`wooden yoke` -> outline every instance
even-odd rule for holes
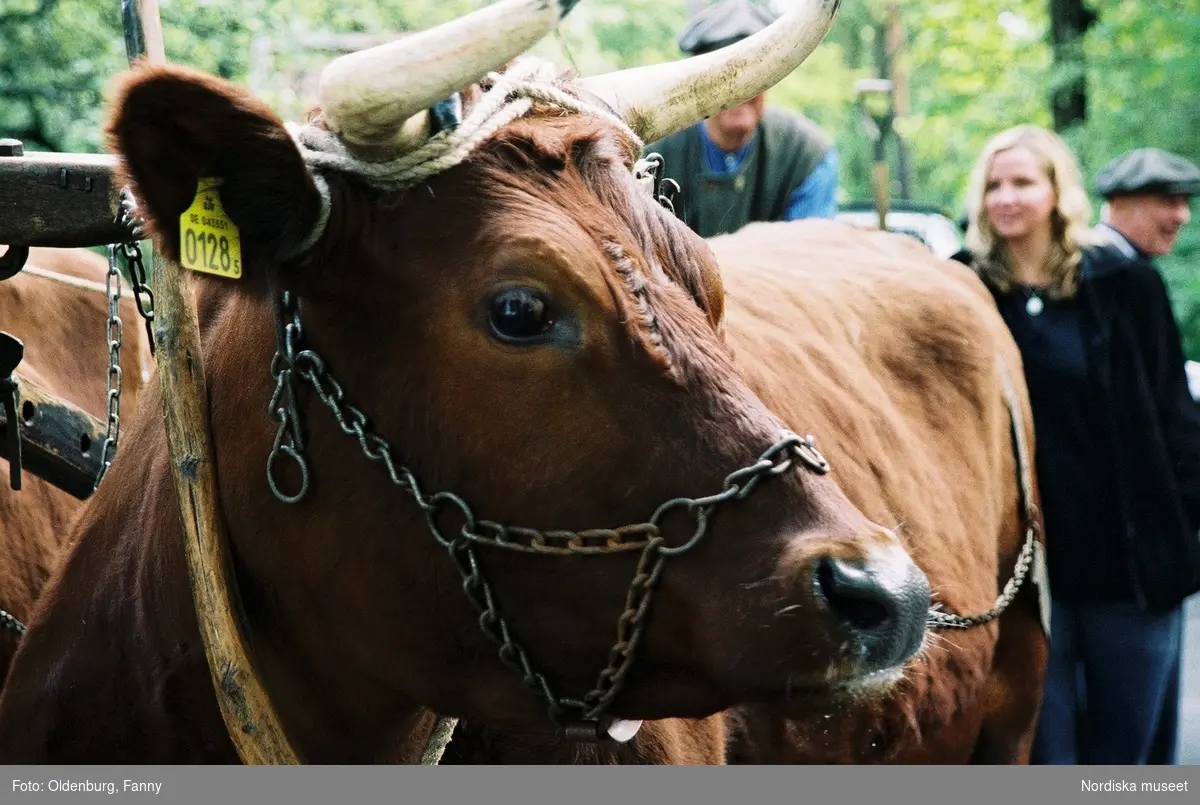
[[[242,612],[219,507],[212,442],[208,426],[207,397],[194,295],[186,290],[184,270],[177,262],[164,258],[156,248],[153,257],[156,357],[172,471],[178,496],[194,603],[216,696],[230,737],[243,763],[255,765],[297,764],[301,762],[289,742],[268,695],[257,676],[242,621]],[[130,63],[143,59],[159,65],[165,62],[157,0],[121,0]]]
[[[0,456],[80,500],[90,497],[101,466],[99,447],[105,440],[105,424],[77,406],[59,397],[32,379],[15,372],[12,377],[16,384],[21,405],[17,415],[19,422],[9,422],[7,414],[0,406]],[[9,444],[10,427],[18,429],[20,442],[20,460],[14,463]]]

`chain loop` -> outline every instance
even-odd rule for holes
[[[123,338],[123,323],[120,317],[121,274],[118,269],[117,257],[120,246],[114,244],[109,246],[108,271],[106,275],[106,295],[108,302],[107,335],[108,355],[107,380],[107,420],[106,435],[101,447],[100,466],[93,487],[93,491],[97,488],[110,467],[116,451],[119,438],[120,422],[119,410],[122,381],[120,362],[120,354]]]

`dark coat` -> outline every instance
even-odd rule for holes
[[[1148,262],[1128,259],[1111,247],[1086,248],[1079,285],[1084,343],[1099,404],[1110,427],[1096,437],[1109,439],[1128,550],[1127,572],[1139,602],[1150,609],[1171,609],[1200,589],[1200,409],[1189,394],[1180,335],[1161,276]],[[1003,317],[1019,316],[1022,305],[988,284]],[[954,259],[971,264],[970,254],[961,251]],[[1053,552],[1053,535],[1047,534],[1048,551]]]

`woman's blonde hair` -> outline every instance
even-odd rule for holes
[[[1056,203],[1051,215],[1051,246],[1048,261],[1053,284],[1050,295],[1071,298],[1076,291],[1083,246],[1095,242],[1090,230],[1091,204],[1084,188],[1076,159],[1062,139],[1052,132],[1034,125],[1022,125],[1000,132],[987,142],[971,174],[968,192],[968,220],[967,245],[983,278],[1003,292],[1010,290],[1013,283],[1013,271],[1004,240],[995,232],[987,218],[984,202],[991,162],[998,153],[1017,147],[1025,148],[1037,159],[1055,191]]]

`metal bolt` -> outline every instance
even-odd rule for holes
[[[23,156],[23,143],[19,140],[11,138],[4,138],[0,140],[0,157],[16,157]]]

